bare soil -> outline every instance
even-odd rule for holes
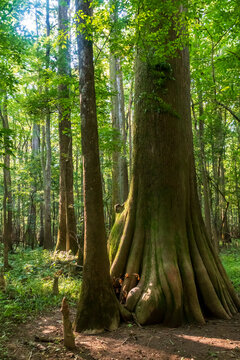
[[[210,320],[204,326],[190,325],[177,328],[167,328],[159,325],[140,327],[134,324],[122,324],[119,329],[113,332],[108,332],[98,335],[91,335],[75,334],[76,338],[76,350],[70,351],[64,348],[62,338],[62,323],[60,310],[55,310],[24,324],[19,326],[15,334],[10,338],[8,343],[9,359],[16,360],[34,360],[47,359],[55,360],[59,359],[64,360],[95,360],[99,359],[106,360],[135,360],[139,359],[152,360],[187,360],[194,359],[199,360],[218,359],[222,360],[235,359],[240,360],[240,313],[231,319],[226,321],[216,320]]]

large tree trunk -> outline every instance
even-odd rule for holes
[[[60,189],[59,212],[59,226],[56,250],[71,250],[75,255],[78,249],[76,224],[76,220],[74,210],[73,187],[73,171],[72,148],[71,119],[70,121],[70,92],[67,80],[70,76],[70,57],[69,40],[68,38],[59,43],[58,71],[60,78],[60,84],[58,88],[59,92],[59,134],[60,156]],[[68,36],[69,17],[68,13],[69,9],[69,0],[64,1],[59,0],[58,7],[58,12],[59,34],[62,35]]]
[[[119,300],[130,310],[134,312],[139,323],[144,324],[158,322],[175,326],[187,321],[196,321],[204,324],[204,316],[211,315],[223,319],[227,319],[237,312],[240,305],[238,299],[207,234],[203,221],[197,195],[190,114],[190,89],[188,49],[178,51],[175,57],[153,65],[148,62],[148,54],[143,57],[143,50],[139,52],[136,67],[135,100],[135,125],[133,174],[129,196],[124,210],[117,218],[109,239],[109,247],[112,264],[111,274],[114,279],[124,278]],[[173,31],[169,34],[175,39]]]
[[[76,331],[82,331],[95,333],[107,330],[112,330],[117,328],[119,323],[119,310],[117,300],[115,296],[111,282],[104,220],[101,177],[100,168],[97,125],[96,104],[94,78],[93,55],[92,41],[88,40],[90,36],[86,39],[86,34],[83,29],[78,35],[78,45],[79,63],[81,104],[81,131],[83,163],[84,191],[84,258],[83,279],[75,326]],[[76,7],[77,14],[81,11],[86,14],[88,19],[92,14],[91,1],[81,0],[76,0]],[[77,20],[83,25],[83,21],[79,16]]]

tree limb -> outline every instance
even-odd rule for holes
[[[240,122],[240,118],[227,106],[220,102],[216,100],[216,103],[222,107],[226,110],[239,122]]]

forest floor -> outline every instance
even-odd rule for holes
[[[16,360],[34,360],[47,359],[55,360],[59,359],[64,360],[95,360],[99,359],[106,360],[135,360],[140,359],[153,360],[157,359],[166,360],[187,360],[194,359],[198,360],[219,359],[223,360],[232,359],[240,359],[240,313],[230,320],[210,320],[204,326],[190,325],[177,328],[168,328],[158,325],[142,327],[141,328],[134,324],[122,324],[118,330],[96,335],[91,335],[75,334],[76,346],[76,350],[70,352],[64,348],[62,338],[62,323],[60,309],[56,309],[17,328],[7,343],[8,353],[7,359]]]
[[[167,328],[159,325],[139,327],[135,324],[122,324],[118,330],[98,335],[90,335],[76,334],[76,351],[69,351],[64,348],[62,337],[62,315],[60,311],[60,307],[63,296],[67,296],[73,320],[81,282],[81,273],[71,274],[75,259],[68,254],[57,254],[40,249],[17,249],[15,253],[9,255],[12,268],[5,274],[6,280],[6,289],[0,293],[0,360],[38,360],[42,359],[61,360],[98,360],[135,360],[139,359],[154,360],[204,360],[217,359],[222,360],[235,359],[240,360],[240,313],[230,320],[208,320],[205,326],[189,325],[177,328]],[[238,294],[240,295],[240,245],[238,240],[235,244],[221,251],[221,258],[225,268]],[[59,295],[55,296],[52,292],[53,276],[60,271],[61,275],[59,279]]]

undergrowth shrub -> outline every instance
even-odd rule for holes
[[[220,255],[221,260],[228,275],[234,287],[239,295],[240,297],[240,239],[234,239],[232,243],[229,246],[222,248]]]
[[[16,325],[29,319],[29,317],[58,306],[60,307],[62,298],[66,296],[70,305],[75,307],[79,295],[81,280],[81,272],[77,272],[73,276],[72,268],[76,268],[76,261],[74,257],[67,253],[54,253],[41,248],[33,249],[24,249],[18,248],[15,252],[9,255],[9,262],[12,268],[5,273],[6,287],[5,291],[0,291],[0,357],[2,360],[1,347],[3,352],[3,343],[10,335]],[[52,291],[54,275],[59,274],[59,295],[53,295]],[[2,266],[1,259],[0,259],[0,269]]]

